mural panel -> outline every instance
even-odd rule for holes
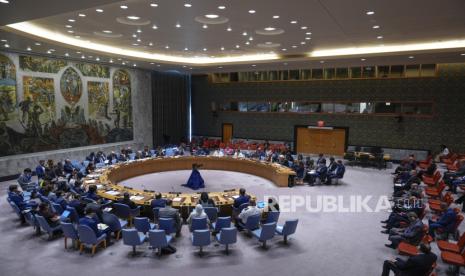
[[[70,67],[66,69],[61,77],[60,83],[60,87],[61,93],[66,102],[72,106],[73,106],[78,102],[81,97],[82,93],[82,82],[80,77],[76,70]]]
[[[114,73],[113,80],[113,98],[114,112],[116,117],[114,123],[116,128],[132,128],[132,114],[131,91],[130,76],[128,72],[124,70],[118,70]]]
[[[24,100],[18,104],[21,112],[20,119],[23,125],[34,128],[34,131],[41,132],[41,125],[49,123],[55,119],[55,101],[54,80],[50,78],[45,78],[25,76],[23,78],[23,86]]]
[[[81,72],[84,76],[96,77],[101,78],[109,78],[110,76],[110,68],[107,66],[105,66],[97,64],[83,63],[77,63],[76,66]]]
[[[0,54],[0,121],[7,121],[14,118],[12,117],[15,115],[16,97],[16,73],[15,66],[11,60],[7,57]]]
[[[101,82],[89,81],[87,84],[88,95],[88,99],[89,117],[98,120],[103,120],[101,119],[110,120],[112,119],[109,115],[109,82]]]
[[[19,60],[20,68],[25,71],[37,72],[52,73],[57,73],[63,68],[67,65],[67,61],[63,60],[51,59],[42,57],[28,56],[19,56]]]

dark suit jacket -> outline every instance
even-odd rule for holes
[[[127,200],[123,198],[124,199],[118,200],[118,203],[124,204],[129,206],[132,210],[133,209],[137,208],[137,206],[133,201],[129,199]]]
[[[98,225],[97,221],[93,218],[91,218],[86,216],[82,218],[80,218],[79,223],[81,225],[85,225],[90,227],[95,233],[98,238],[101,234],[101,233],[98,229]]]
[[[248,203],[250,199],[250,196],[248,195],[243,195],[245,196],[240,195],[239,197],[234,200],[234,205],[232,205],[236,208],[239,208],[240,205],[244,203]]]
[[[152,200],[151,205],[152,210],[154,208],[160,207],[158,208],[164,208],[166,205],[166,199],[160,198],[162,199],[156,199]]]
[[[396,265],[400,270],[400,276],[427,276],[432,267],[433,263],[436,261],[437,257],[433,252],[428,254],[420,254],[415,256],[409,257],[407,261],[403,261],[402,259],[397,259]]]

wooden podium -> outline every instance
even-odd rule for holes
[[[331,155],[343,156],[345,151],[346,145],[346,129],[341,128],[323,127],[310,127],[300,126],[296,128],[296,153],[317,154],[321,153]]]

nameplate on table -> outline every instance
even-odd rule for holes
[[[88,184],[94,184],[98,181],[94,179],[90,180],[85,180],[85,183]]]
[[[145,198],[142,196],[131,196],[130,199],[131,200],[139,201]]]
[[[106,194],[114,196],[118,195],[121,193],[118,191],[107,191]]]
[[[177,197],[172,200],[174,202],[179,202],[183,199],[181,197]]]

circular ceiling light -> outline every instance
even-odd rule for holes
[[[278,35],[284,33],[284,30],[279,28],[271,27],[266,27],[266,28],[255,30],[255,33],[261,35]]]
[[[32,51],[32,48],[31,47],[27,47],[26,51],[27,50],[28,51]]]
[[[181,26],[178,22],[175,26],[177,28],[181,28]]]
[[[257,47],[261,48],[265,48],[267,49],[272,48],[276,48],[281,46],[282,45],[278,43],[268,42],[264,42],[266,43],[261,43],[257,44]]]
[[[297,21],[293,20],[294,21],[290,21],[291,24],[297,24]]]
[[[271,18],[276,19],[280,18],[280,16],[279,15],[275,15]]]
[[[150,6],[153,7],[158,7],[158,4],[154,3],[151,3]]]
[[[103,9],[96,9],[96,12],[101,13],[103,13]]]
[[[128,9],[128,6],[124,5],[121,5],[120,8],[123,9]]]
[[[193,6],[189,3],[185,3],[184,6],[184,7],[188,7],[188,8]]]
[[[127,25],[138,26],[146,25],[150,24],[151,21],[149,20],[144,20],[144,19],[137,16],[128,16],[126,17],[117,17],[116,20],[119,23]]]
[[[382,39],[384,37],[382,36],[377,36],[377,39]]]
[[[368,15],[372,15],[376,13],[373,11],[367,11],[366,14]]]
[[[218,6],[218,9],[223,10],[227,8],[224,6]]]
[[[205,24],[201,27],[204,29],[207,29],[208,27],[209,26]]]
[[[253,14],[257,12],[254,10],[251,10],[247,11],[251,14]]]
[[[232,31],[232,28],[228,27],[227,30],[228,32]]]
[[[96,31],[95,30],[94,35],[101,37],[110,38],[119,38],[123,36],[122,34],[113,33],[112,31],[108,30],[103,30],[102,32],[98,31]]]
[[[375,25],[371,28],[375,29],[379,29],[381,27],[379,25]]]
[[[66,28],[72,28],[72,26],[70,25],[65,25]]]
[[[69,22],[75,22],[75,19],[68,19]]]
[[[158,28],[155,24],[154,26],[153,24],[152,29],[158,29]]]
[[[82,13],[79,13],[78,16],[81,17],[86,17],[86,15]]]
[[[208,15],[198,16],[195,17],[195,21],[196,21],[203,24],[223,24],[228,22],[229,20],[228,18],[221,16],[213,14],[206,14]]]
[[[102,32],[105,33],[110,34],[113,32],[110,30],[103,30]]]

